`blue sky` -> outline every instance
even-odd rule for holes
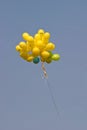
[[[43,0],[45,1],[37,0],[38,1],[30,0],[17,0],[13,1],[9,0],[8,1],[2,0],[0,2],[0,64],[0,130],[46,130],[83,130],[81,129],[87,130],[87,0],[75,0],[71,1],[69,0],[63,1],[65,0]],[[54,62],[51,64],[45,64],[48,73],[51,90],[52,90],[60,115],[60,117],[58,118],[48,90],[47,86],[41,76],[42,75],[41,64],[35,65],[32,63],[28,63],[21,59],[15,49],[15,47],[22,39],[21,34],[26,31],[33,35],[41,28],[51,33],[51,41],[55,43],[56,47],[55,51],[61,55],[61,58],[59,62]]]

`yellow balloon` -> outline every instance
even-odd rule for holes
[[[29,34],[26,32],[25,31],[22,35],[22,38],[27,41],[28,39],[29,41]]]
[[[25,50],[27,53],[32,50],[31,49],[30,43],[29,45],[27,41],[26,43],[26,50]]]
[[[28,62],[32,62],[34,58],[33,56],[29,56],[27,59]]]
[[[21,52],[20,54],[20,58],[21,57],[26,60],[28,56],[28,54],[24,52]]]
[[[52,43],[48,43],[46,46],[46,50],[51,51],[55,49],[55,45]]]
[[[18,44],[16,47],[16,51],[20,51],[19,52],[22,50],[20,46]]]
[[[45,39],[49,39],[50,38],[50,34],[51,33],[47,32],[44,34]]]
[[[27,49],[31,50],[31,48],[32,42],[31,44],[28,40],[26,43]]]
[[[29,46],[27,46],[26,52],[30,52],[31,51],[31,47]]]
[[[58,54],[53,54],[51,58],[53,58],[51,59],[56,61],[60,59],[60,55]]]
[[[44,34],[44,30],[41,30],[41,28],[38,32],[39,35],[41,40],[43,39]]]
[[[35,34],[34,39],[36,40],[40,40],[40,35],[39,34]]]
[[[49,42],[50,34],[51,33],[46,32],[45,34],[44,32],[43,39],[42,37],[43,42],[45,45]]]
[[[38,40],[36,44],[36,45],[39,49],[43,49],[45,46],[41,40]]]
[[[43,29],[39,29],[38,31],[38,35],[39,33],[41,37],[44,33],[44,30]]]
[[[53,61],[51,60],[53,59],[50,58],[46,59],[47,64],[48,63],[51,63]]]
[[[40,60],[43,62],[47,61],[45,59],[41,57]]]
[[[34,40],[32,36],[29,37],[29,43],[31,44],[29,44],[32,49],[34,45]]]
[[[50,53],[46,51],[44,51],[41,53],[41,57],[44,59],[48,59],[46,58],[50,57]]]
[[[40,52],[40,49],[38,47],[34,47],[32,50],[33,55],[35,56],[39,56]]]
[[[25,42],[20,42],[19,45],[21,48],[25,48],[26,46]]]
[[[32,36],[29,36],[28,40],[29,42],[33,42],[34,40]]]

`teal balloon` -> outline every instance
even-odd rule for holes
[[[33,60],[33,63],[36,64],[40,62],[40,59],[37,57],[36,56]]]

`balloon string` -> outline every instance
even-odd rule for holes
[[[43,71],[44,77],[45,78],[47,79],[48,77],[44,64],[44,63],[43,61],[41,66]]]
[[[51,98],[56,111],[59,118],[60,113],[59,113],[57,105],[55,101],[55,99],[52,92],[50,84],[48,80],[48,76],[44,65],[44,63],[43,61],[41,66],[43,71],[44,77],[43,77],[46,82],[47,87],[48,87]]]
[[[54,106],[58,117],[60,117],[60,113],[59,112],[58,107],[55,100],[51,87],[51,86],[48,80],[46,79],[45,78],[47,86],[49,90],[50,95]]]

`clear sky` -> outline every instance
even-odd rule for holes
[[[5,0],[1,0],[0,3],[0,130],[87,130],[87,0],[45,0],[44,1],[38,0]],[[33,35],[41,28],[51,33],[51,41],[55,43],[56,47],[55,51],[61,55],[61,60],[57,62],[53,62],[52,64],[46,64],[46,68],[48,73],[51,90],[52,90],[60,115],[57,119],[57,114],[53,105],[51,97],[50,97],[48,88],[41,76],[42,75],[41,64],[36,65],[32,63],[28,63],[21,59],[15,49],[15,47],[22,39],[21,34],[26,31]]]

